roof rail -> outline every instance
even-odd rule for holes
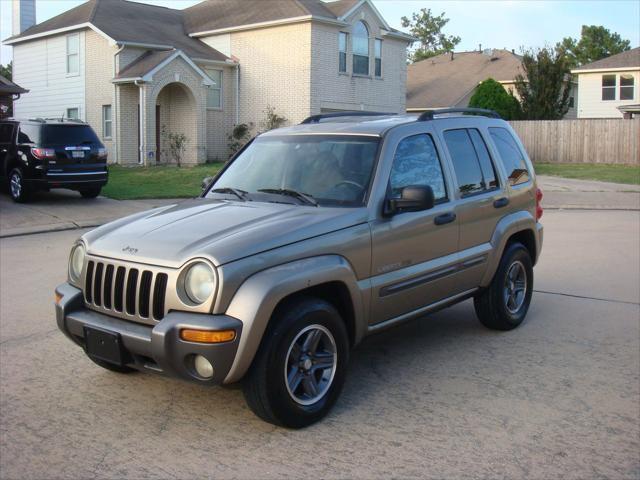
[[[307,118],[300,123],[303,124],[309,124],[320,123],[321,120],[333,118],[346,117],[369,116],[383,116],[396,115],[395,113],[383,112],[361,111],[342,111],[338,112],[334,112],[322,114],[314,115]]]
[[[48,117],[41,120],[46,121],[57,121],[62,123],[66,122],[75,123],[85,123],[83,120],[75,118],[57,117]]]
[[[463,113],[476,114],[487,117],[502,119],[502,118],[497,112],[487,109],[465,107],[467,108],[445,108],[441,109],[427,110],[418,117],[417,121],[424,121],[433,120],[436,115],[454,113]]]

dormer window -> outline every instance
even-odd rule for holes
[[[359,21],[354,25],[353,32],[353,74],[360,75],[369,75],[369,31],[364,22]]]

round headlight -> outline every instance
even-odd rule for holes
[[[69,272],[72,281],[78,281],[81,275],[84,263],[85,257],[85,249],[83,244],[79,244],[74,247],[70,257]]]
[[[210,297],[214,290],[215,283],[215,277],[212,269],[207,263],[199,262],[192,265],[187,272],[185,278],[185,291],[190,300],[197,304],[202,304]]]

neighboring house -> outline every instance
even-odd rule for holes
[[[12,115],[12,106],[14,101],[20,98],[20,95],[29,91],[17,85],[3,76],[0,75],[0,119],[8,117]]]
[[[434,108],[455,107],[467,107],[479,83],[491,77],[500,83],[518,98],[515,88],[515,79],[518,74],[523,74],[522,57],[511,51],[500,49],[486,49],[467,52],[446,53],[411,64],[408,68],[407,97],[407,112],[419,112]],[[575,100],[577,93],[577,86],[572,84],[569,101],[569,110],[564,118],[576,118]]]
[[[13,78],[32,92],[15,104],[16,117],[78,117],[91,123],[109,149],[112,162],[153,164],[168,161],[167,133],[184,133],[188,138],[184,163],[199,163],[209,160],[225,160],[228,155],[228,136],[235,124],[252,122],[259,131],[268,105],[293,124],[310,115],[334,110],[365,110],[404,111],[406,94],[406,48],[413,38],[390,27],[369,0],[340,0],[327,3],[319,0],[207,0],[182,11],[122,0],[90,0],[84,4],[26,30],[3,42],[13,46]],[[29,5],[23,5],[22,13],[28,13]]]
[[[622,118],[625,112],[633,112],[638,113],[640,100],[638,85],[640,81],[640,47],[581,66],[571,72],[578,80],[580,95],[578,103],[578,118]]]

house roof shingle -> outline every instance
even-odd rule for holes
[[[328,3],[317,0],[206,0],[184,10],[185,28],[190,34],[236,27],[312,15],[313,16],[336,19],[340,16],[338,13],[347,11],[360,0],[339,0]]]
[[[456,106],[466,106],[470,97],[479,83],[491,77],[497,81],[513,81],[517,74],[522,73],[520,56],[506,50],[493,50],[491,55],[476,51],[455,53],[452,61],[450,52],[409,65],[407,79],[407,109],[415,109]]]
[[[633,49],[595,61],[591,63],[583,65],[573,70],[577,72],[585,70],[619,68],[624,68],[628,67],[635,68],[640,68],[640,47],[638,47]]]
[[[119,72],[115,79],[126,79],[142,77],[159,65],[165,60],[175,53],[175,50],[152,51],[148,50]]]
[[[19,94],[26,93],[29,91],[21,87],[5,77],[0,75],[0,94],[7,95]]]
[[[181,50],[190,57],[224,61],[229,58],[199,40],[189,37],[184,28],[183,19],[184,11],[123,0],[90,0],[83,4],[26,30],[19,35],[12,37],[8,40],[16,39],[85,23],[90,23],[116,41],[160,45],[164,45]]]

